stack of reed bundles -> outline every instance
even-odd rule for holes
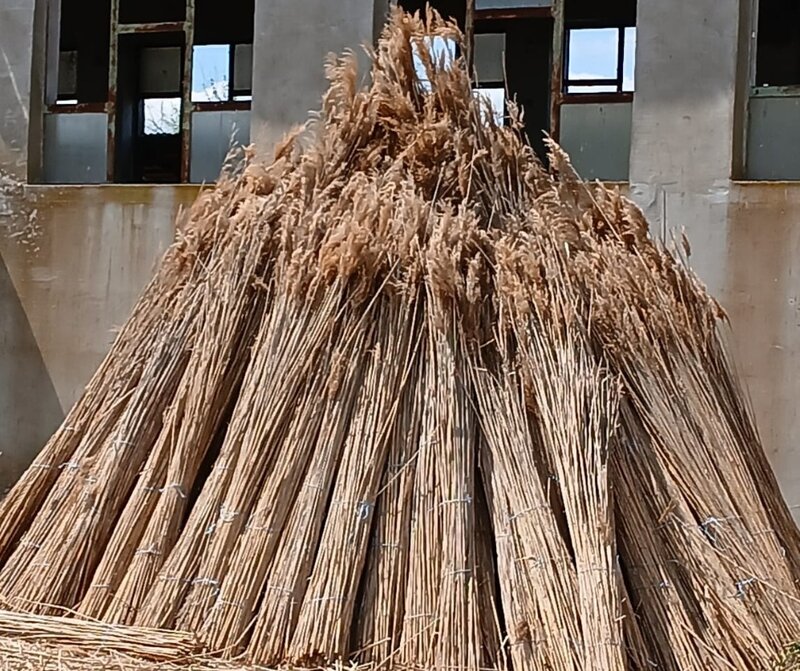
[[[800,538],[767,461],[724,339],[724,313],[675,251],[651,241],[642,213],[616,190],[582,183],[559,148],[550,143],[547,168],[527,145],[513,104],[506,126],[498,127],[474,92],[463,61],[448,62],[429,47],[438,38],[462,40],[455,26],[435,15],[411,16],[395,11],[373,54],[369,84],[361,87],[353,55],[328,62],[330,85],[318,117],[279,146],[271,163],[250,160],[203,195],[181,223],[178,238],[83,396],[28,471],[0,504],[0,595],[14,612],[74,622],[192,632],[215,658],[279,667],[362,664],[369,668],[511,669],[515,671],[768,669],[800,634]]]

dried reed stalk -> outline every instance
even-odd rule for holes
[[[389,439],[392,434],[403,384],[408,375],[417,328],[417,305],[413,298],[407,302],[402,299],[387,299],[376,307],[374,340],[371,349],[371,360],[350,425],[317,554],[288,655],[297,663],[344,659],[349,653],[351,623],[370,534],[377,493],[389,448]]]
[[[264,297],[256,288],[246,289],[262,271],[263,241],[270,239],[261,228],[250,227],[231,246],[230,253],[214,260],[223,266],[221,285],[216,282],[216,274],[211,270],[197,300],[202,301],[198,327],[205,337],[192,351],[184,377],[167,415],[157,443],[150,454],[157,462],[145,466],[137,488],[117,527],[119,531],[109,544],[103,559],[107,560],[95,573],[89,593],[93,600],[84,599],[78,612],[114,622],[131,623],[164,560],[174,545],[184,518],[189,496],[200,466],[216,436],[233,396],[238,390],[248,359],[238,353],[250,343]],[[137,524],[148,520],[147,527],[136,532]]]
[[[163,662],[177,661],[201,653],[201,648],[196,636],[183,632],[112,626],[102,623],[77,621],[73,618],[50,616],[41,616],[0,610],[0,638],[23,640],[70,648],[101,648],[105,650],[125,652],[144,659]]]
[[[375,527],[368,552],[362,587],[361,609],[358,613],[354,649],[359,651],[361,661],[379,663],[392,658],[398,647],[403,619],[410,535],[412,490],[416,472],[416,461],[421,428],[423,400],[419,394],[420,357],[416,356],[413,363],[410,376],[404,388],[398,415],[390,441],[389,451],[375,513]]]
[[[618,586],[613,508],[607,472],[608,454],[617,426],[617,408],[620,391],[615,381],[593,358],[575,326],[578,315],[574,313],[573,298],[562,288],[570,285],[562,280],[556,284],[550,321],[536,319],[520,325],[518,338],[520,364],[531,383],[532,402],[537,410],[536,419],[543,446],[555,468],[555,476],[560,484],[575,566],[581,635],[571,642],[577,650],[582,650],[578,658],[587,667],[622,671],[626,666],[623,640],[621,603]]]
[[[351,319],[342,320],[336,332],[332,334],[328,349],[332,354],[309,376],[306,389],[302,393],[303,402],[294,418],[263,487],[257,504],[245,529],[240,536],[226,576],[222,583],[215,603],[202,627],[203,637],[212,649],[225,649],[227,654],[235,655],[239,652],[255,616],[259,600],[264,588],[267,573],[283,536],[282,532],[297,498],[299,489],[317,446],[322,438],[320,431],[325,411],[330,409],[325,402],[325,393],[339,388],[342,362],[345,357],[352,356],[352,342],[362,343],[365,315],[356,312]],[[345,343],[335,347],[334,342]]]
[[[247,519],[261,480],[295,410],[296,396],[328,335],[339,303],[339,291],[332,289],[321,298],[319,309],[306,306],[285,309],[286,299],[276,297],[265,314],[253,348],[257,355],[250,361],[220,454],[177,543],[162,568],[134,621],[143,626],[173,627],[178,619],[182,622],[195,621],[195,628],[201,623],[200,619],[212,605],[227,566],[226,561],[230,548]],[[256,415],[252,414],[252,407],[264,407],[265,413]]]
[[[62,503],[63,512],[56,524],[35,548],[35,554],[13,583],[5,582],[2,589],[13,597],[12,603],[28,605],[31,610],[44,613],[53,612],[53,606],[71,606],[81,599],[87,586],[89,577],[99,561],[116,517],[124,503],[137,474],[160,429],[161,417],[174,392],[186,363],[182,330],[190,324],[177,325],[175,336],[166,340],[147,364],[140,383],[114,430],[98,453],[96,464],[90,457],[82,472],[82,482],[78,482]],[[13,554],[6,566],[6,571],[13,571],[15,559]]]
[[[62,424],[12,490],[0,503],[0,562],[6,560],[14,545],[26,530],[26,542],[16,548],[21,564],[25,566],[30,560],[33,548],[41,542],[41,537],[51,525],[60,500],[72,480],[78,462],[87,447],[100,443],[108,436],[142,374],[144,363],[164,333],[159,329],[166,325],[158,315],[179,309],[182,288],[191,284],[191,279],[208,252],[208,241],[213,234],[202,217],[207,208],[227,199],[227,193],[234,184],[222,180],[217,191],[202,195],[182,222],[179,216],[178,229],[187,231],[168,251],[158,272],[148,285],[80,399],[70,411]],[[51,511],[49,516],[38,514],[29,529],[25,523],[40,509]]]
[[[482,472],[496,541],[501,594],[510,646],[511,659],[515,668],[534,669],[544,666],[561,669],[580,668],[580,648],[573,644],[580,632],[578,589],[575,567],[551,510],[547,488],[551,482],[549,475],[542,472],[542,446],[530,430],[518,377],[507,373],[497,383],[491,380],[486,368],[480,366],[472,371],[485,443],[482,455]]]
[[[352,337],[344,340],[336,347],[324,401],[324,411],[315,451],[282,536],[282,541],[266,575],[260,606],[248,649],[249,655],[256,663],[269,666],[280,664],[286,657],[294,634],[315,558],[334,480],[340,468],[340,460],[348,432],[348,428],[366,372],[369,335],[365,329],[357,328]]]
[[[443,541],[438,475],[436,467],[437,414],[434,394],[428,393],[421,396],[424,400],[422,426],[416,460],[416,471],[412,494],[411,533],[409,547],[408,579],[406,587],[400,643],[395,660],[403,665],[419,664],[424,667],[431,666],[438,624],[436,608],[438,604],[442,569],[441,552]],[[424,358],[425,363],[421,389],[434,390],[437,382],[435,363],[432,353],[433,339],[430,335],[425,340]]]

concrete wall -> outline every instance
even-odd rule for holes
[[[116,327],[122,324],[173,236],[173,222],[180,208],[190,205],[199,187],[190,186],[107,186],[68,186],[17,187],[1,206],[15,214],[5,217],[0,242],[0,434],[0,493],[21,473],[63,418],[108,350]]]
[[[2,180],[4,176],[23,180],[27,177],[28,139],[31,102],[30,96],[33,73],[33,53],[32,36],[34,32],[35,0],[4,0],[0,5],[0,199],[2,199],[3,185]]]
[[[743,149],[742,120],[748,87],[749,34],[748,1],[690,0],[638,0],[637,85],[633,111],[630,191],[647,213],[655,235],[670,236],[685,230],[692,246],[691,264],[728,311],[732,324],[732,338],[740,369],[750,392],[762,437],[787,502],[800,514],[800,446],[796,439],[800,426],[797,408],[800,395],[800,183],[734,182]]]

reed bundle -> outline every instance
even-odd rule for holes
[[[53,616],[41,616],[0,610],[0,639],[19,639],[23,641],[41,643],[62,648],[76,648],[123,652],[146,660],[160,662],[176,662],[198,654],[203,650],[196,636],[181,632],[116,626],[103,623],[79,621],[72,618]]]
[[[433,37],[461,38],[456,28],[433,13],[412,17],[395,11],[373,55],[370,83],[360,88],[353,55],[328,62],[330,86],[317,119],[277,148],[273,162],[249,161],[202,196],[183,221],[178,239],[83,396],[27,474],[0,504],[0,595],[20,618],[61,612],[64,641],[80,641],[86,626],[138,646],[157,645],[170,632],[191,631],[223,669],[238,662],[276,667],[351,664],[371,668],[512,669],[516,671],[770,669],[800,635],[800,535],[779,493],[724,340],[724,313],[674,251],[651,241],[641,212],[617,191],[580,181],[561,150],[550,142],[547,168],[524,141],[513,104],[506,127],[498,127],[475,98],[464,64],[439,61],[428,48]],[[23,632],[4,629],[0,618],[0,651]]]

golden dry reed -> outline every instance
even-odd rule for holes
[[[526,144],[514,105],[501,127],[474,94],[463,62],[444,62],[429,50],[432,38],[462,39],[456,27],[432,12],[422,18],[395,11],[372,55],[371,77],[362,88],[353,55],[328,62],[329,87],[318,116],[279,146],[271,163],[246,158],[205,193],[180,223],[178,238],[80,401],[0,507],[0,596],[17,617],[61,616],[49,628],[73,643],[99,636],[115,647],[158,649],[160,636],[143,631],[191,632],[216,659],[271,666],[364,665],[369,668],[660,671],[769,669],[800,634],[800,537],[776,485],[721,334],[722,311],[675,253],[652,242],[640,211],[614,189],[582,183],[559,148],[550,143],[547,168]],[[2,637],[22,636],[20,620],[9,630],[0,619]]]

